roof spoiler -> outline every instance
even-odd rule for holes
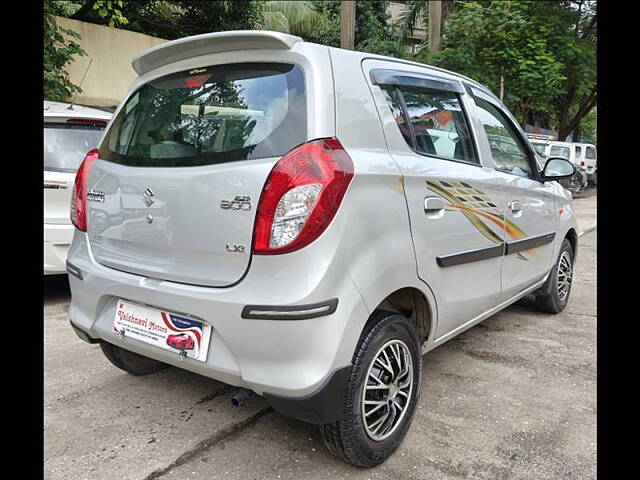
[[[299,37],[271,31],[251,30],[239,30],[210,33],[187,37],[167,42],[144,51],[132,60],[132,65],[137,74],[141,75],[166,64],[202,55],[228,51],[252,49],[279,49],[288,50],[297,42],[303,40]]]

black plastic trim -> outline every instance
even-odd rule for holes
[[[264,392],[263,396],[273,409],[284,415],[313,424],[320,424],[331,423],[342,419],[344,398],[351,371],[351,364],[335,371],[315,392],[303,397],[285,397]]]
[[[516,253],[534,248],[550,243],[554,240],[556,234],[553,232],[542,235],[512,242],[503,242],[492,246],[445,255],[436,257],[437,262],[440,267],[445,267],[463,264]]]
[[[464,89],[460,83],[441,78],[432,77],[418,72],[411,72],[388,69],[371,69],[370,74],[372,83],[376,85],[398,85],[433,89],[459,93],[463,93]]]
[[[440,267],[446,267],[483,260],[498,257],[504,255],[504,243],[491,246],[442,256],[436,257],[437,262]]]
[[[550,243],[555,239],[555,233],[548,233],[543,235],[507,243],[506,246],[506,255],[507,255],[534,248]]]
[[[69,321],[71,326],[79,338],[88,343],[93,344],[99,343],[102,341],[101,340],[90,337],[88,334],[78,327],[70,320]]]
[[[338,302],[337,297],[329,300],[311,304],[287,306],[261,305],[246,305],[241,312],[241,317],[245,319],[278,320],[301,320],[315,318],[329,315],[335,312],[337,308]],[[329,307],[319,312],[306,312],[308,310],[318,309],[324,307]],[[280,312],[292,312],[290,313],[279,313]],[[294,312],[304,312],[297,314]]]
[[[66,263],[66,268],[68,273],[76,277],[81,280],[83,280],[83,276],[81,270],[77,267],[72,264],[67,260]]]

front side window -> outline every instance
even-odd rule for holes
[[[383,90],[398,126],[407,143],[415,150],[422,154],[443,158],[478,163],[473,149],[468,125],[458,95],[452,92],[404,86],[386,86]]]
[[[506,116],[490,103],[480,98],[475,98],[478,115],[486,133],[492,156],[497,169],[504,172],[525,177],[533,177],[531,166],[527,152],[515,129],[507,119]]]
[[[75,172],[84,158],[88,151],[97,147],[104,130],[104,126],[87,125],[77,124],[44,122],[44,169],[49,171],[70,172]]]
[[[100,147],[100,158],[113,162],[135,166],[192,166],[270,157],[283,155],[294,147],[306,141],[306,104],[303,72],[299,67],[288,64],[256,63],[244,63],[198,68],[169,75],[147,83],[130,96],[119,112]]]

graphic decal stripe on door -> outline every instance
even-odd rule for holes
[[[444,198],[448,203],[446,210],[461,212],[472,224],[477,230],[494,243],[503,243],[502,237],[491,229],[485,220],[505,231],[513,240],[520,240],[527,237],[527,233],[511,220],[506,218],[503,213],[493,201],[483,192],[464,182],[450,180],[452,181],[426,181],[427,187]],[[517,253],[517,257],[523,260],[529,260],[523,254]],[[537,254],[537,249],[530,249],[530,253]]]

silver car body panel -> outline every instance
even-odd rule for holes
[[[426,352],[541,286],[569,229],[578,232],[569,193],[557,183],[497,177],[482,125],[473,112],[472,101],[467,91],[461,94],[482,163],[477,166],[416,155],[403,140],[378,88],[371,83],[366,70],[378,65],[466,83],[494,98],[490,91],[468,78],[423,65],[296,41],[286,48],[261,49],[224,51],[163,63],[160,55],[132,85],[130,93],[145,82],[173,72],[216,64],[259,61],[292,62],[304,68],[308,109],[307,139],[337,136],[354,163],[354,177],[333,221],[319,238],[299,251],[274,256],[224,253],[210,246],[212,237],[206,236],[207,246],[197,245],[198,236],[190,240],[203,253],[200,259],[212,271],[180,271],[180,263],[164,263],[160,242],[144,255],[156,248],[157,262],[140,265],[139,273],[111,268],[102,248],[109,240],[91,215],[108,204],[89,202],[89,233],[77,231],[68,257],[83,279],[70,274],[72,297],[69,315],[72,322],[90,335],[141,354],[234,385],[293,398],[303,397],[317,390],[334,371],[349,365],[362,330],[371,313],[392,293],[405,288],[422,293],[428,305],[431,328],[422,348]],[[444,268],[437,265],[436,256],[491,245],[455,212],[445,211],[441,218],[425,218],[424,197],[438,195],[428,190],[425,181],[459,177],[483,187],[503,209],[517,196],[524,205],[523,214],[535,236],[535,222],[544,221],[538,229],[556,233],[540,261],[533,257],[528,261],[537,265],[526,268],[524,259],[510,267],[504,256]],[[213,331],[209,356],[205,362],[184,358],[111,332],[118,297],[210,322]],[[221,174],[220,193],[228,196],[232,179],[257,198],[269,168],[278,160],[273,158],[206,167],[173,168],[167,173],[154,168],[147,176],[160,191],[157,204],[171,186],[169,178],[185,174],[203,188],[209,175]],[[329,315],[303,320],[261,320],[241,318],[244,306],[251,305],[282,307],[314,304],[338,297],[337,309]],[[124,168],[143,209],[142,191],[146,183],[131,172],[136,169],[99,160],[90,171],[89,189],[99,182],[119,182]],[[254,216],[252,210],[245,220],[236,219],[237,226],[215,214],[230,243],[237,232],[249,243],[246,231]],[[203,222],[203,213],[184,210],[179,213],[192,221]],[[211,194],[212,208],[217,208],[218,195]],[[159,222],[152,230],[163,236]]]
[[[89,237],[96,260],[100,263],[123,271],[190,284],[208,286],[228,286],[240,280],[249,266],[253,228],[257,204],[266,178],[279,157],[275,157],[194,167],[175,167],[157,168],[125,166],[105,161],[96,162],[90,172],[90,184],[106,195],[103,203],[88,202],[89,214]],[[187,69],[231,63],[263,61],[289,63],[300,66],[304,72],[307,98],[307,139],[330,137],[335,134],[333,103],[325,100],[332,98],[331,69],[327,49],[313,44],[295,43],[293,50],[255,50],[244,52],[226,52],[195,57],[165,65],[139,78],[133,85],[125,99],[147,81]],[[250,197],[251,209],[220,209],[221,201],[232,200],[237,196]],[[154,194],[155,203],[147,207],[143,202],[143,194],[149,188]],[[126,99],[114,113],[116,118]],[[147,223],[148,214],[152,216],[152,224]]]

